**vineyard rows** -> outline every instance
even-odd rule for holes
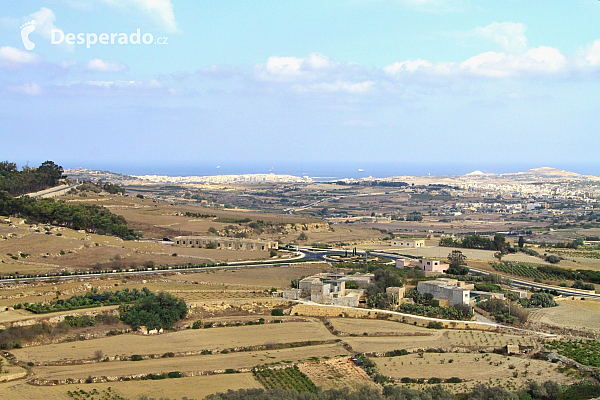
[[[491,263],[492,267],[496,270],[504,273],[536,279],[547,280],[559,280],[564,279],[557,275],[549,273],[542,272],[537,269],[536,264],[531,263],[515,262],[503,262],[501,263]]]
[[[271,369],[263,367],[258,367],[253,369],[253,373],[256,379],[267,389],[271,389],[277,387],[284,389],[293,389],[297,391],[312,392],[316,390],[315,384],[311,381],[309,377],[302,373],[297,366],[280,369]]]
[[[560,354],[581,364],[594,367],[600,367],[600,342],[594,340],[586,341],[572,340],[574,341],[549,341],[544,344],[547,349],[556,351]]]

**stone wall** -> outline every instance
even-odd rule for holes
[[[433,320],[422,316],[402,315],[364,309],[314,305],[304,304],[298,304],[293,307],[291,311],[291,316],[295,315],[319,317],[337,317],[362,318],[383,319],[405,323],[416,326],[425,327]],[[444,326],[444,328],[453,329],[464,329],[488,331],[496,331],[499,329],[492,325],[477,324],[463,321],[449,321],[439,320]]]

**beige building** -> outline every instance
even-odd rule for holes
[[[414,266],[411,259],[396,259],[395,264],[396,267],[399,268],[407,268],[412,267]]]
[[[386,293],[392,297],[393,301],[394,304],[397,305],[401,302],[399,301],[404,298],[406,289],[405,287],[387,287],[386,289]]]
[[[221,237],[191,236],[179,236],[174,238],[174,245],[193,247],[205,247],[210,243],[214,244],[215,249],[243,250],[250,251],[259,251],[278,250],[278,241],[264,241],[248,239],[244,239]]]
[[[346,282],[353,281],[359,284],[369,284],[372,274],[346,276],[343,274],[319,274],[302,279],[299,284],[301,297],[310,295],[310,300],[316,303],[355,307],[359,305],[360,301],[364,299],[365,293],[365,289],[346,289]]]
[[[394,239],[390,242],[392,247],[401,248],[420,248],[425,246],[425,241],[421,239],[403,239],[399,238],[401,239]]]
[[[458,280],[441,278],[433,281],[420,281],[417,286],[417,290],[420,294],[424,294],[428,293],[432,295],[434,299],[439,300],[441,306],[445,301],[450,305],[470,305],[470,290],[462,287]]]

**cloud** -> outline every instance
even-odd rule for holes
[[[591,45],[589,45],[583,53],[583,63],[588,66],[595,67],[600,66],[600,39],[596,39]]]
[[[435,64],[425,60],[407,61],[396,62],[382,68],[388,75],[397,77],[418,72],[425,74],[443,76],[469,76],[495,78],[503,78],[527,75],[551,75],[566,72],[569,64],[566,58],[556,48],[541,46],[536,48],[532,48],[521,54],[515,55],[502,52],[484,52],[461,62],[442,62]]]
[[[132,94],[137,95],[141,93],[145,95],[162,96],[176,94],[175,90],[156,80],[142,81],[104,80],[90,80],[86,81],[75,81],[59,84],[46,88],[55,92],[69,95],[88,96],[120,96]]]
[[[89,61],[86,65],[86,70],[90,71],[101,72],[121,72],[129,69],[127,66],[117,61],[113,61],[100,59],[94,59]]]
[[[524,52],[527,48],[527,39],[525,35],[526,28],[525,24],[512,22],[494,22],[484,27],[477,27],[468,33],[470,34],[498,44],[505,50],[511,52]]]
[[[535,75],[538,74],[546,75],[559,73],[564,71],[567,64],[566,58],[561,54],[559,50],[551,47],[543,46],[530,49],[521,55],[508,55],[504,53],[486,52],[471,58],[461,63],[460,69],[469,73],[495,78],[500,78],[525,74]]]
[[[272,56],[268,58],[266,63],[255,67],[258,76],[263,79],[268,80],[292,80],[300,78],[310,79],[315,77],[315,72],[332,67],[333,63],[326,57],[317,53],[311,53],[306,57],[288,57]]]
[[[0,48],[0,67],[8,69],[17,69],[26,66],[34,65],[40,62],[40,58],[36,53],[26,52],[10,46],[5,46]]]
[[[30,82],[32,83],[26,83],[22,85],[18,86],[12,86],[8,87],[8,90],[14,93],[32,96],[36,96],[40,94],[42,90],[41,87],[34,82]]]
[[[393,64],[384,67],[383,70],[390,75],[394,75],[403,72],[413,73],[421,69],[426,69],[431,68],[434,64],[426,60],[419,59],[415,60],[408,60],[400,62],[396,62]]]
[[[105,3],[120,7],[131,7],[142,12],[166,30],[170,32],[177,32],[179,29],[175,17],[171,0],[104,0]]]

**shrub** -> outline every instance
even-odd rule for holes
[[[181,378],[182,376],[181,372],[177,371],[172,371],[174,372],[170,372],[167,374],[168,378]]]
[[[284,315],[283,311],[285,311],[282,309],[276,308],[272,310],[271,313],[272,316],[282,316]]]
[[[201,329],[202,327],[202,321],[200,320],[196,320],[192,325],[192,329]]]
[[[427,328],[432,329],[443,329],[444,327],[443,323],[442,322],[434,321],[436,322],[432,321],[427,325]]]
[[[141,355],[134,354],[136,355],[132,355],[130,358],[131,361],[141,361],[143,360],[143,356]]]
[[[149,329],[153,329],[170,328],[173,324],[182,319],[187,315],[188,309],[184,300],[162,292],[157,294],[150,294],[145,297],[141,297],[132,305],[121,305],[119,308],[120,318],[126,323],[132,326],[133,329],[137,329],[141,326],[145,326]]]
[[[462,379],[457,377],[452,377],[445,380],[445,383],[462,383]]]

